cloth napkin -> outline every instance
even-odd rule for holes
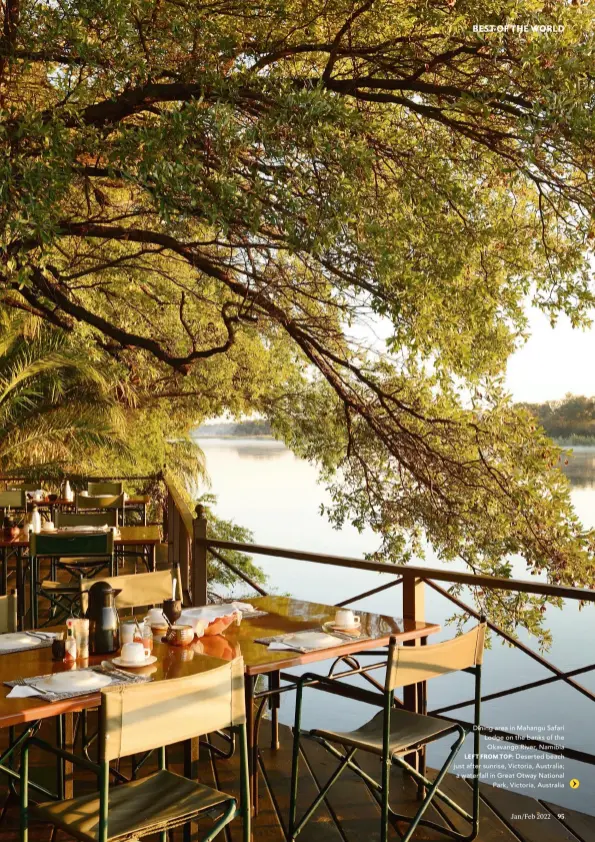
[[[190,625],[196,630],[197,624],[200,624],[205,627],[222,617],[236,614],[236,620],[240,621],[243,613],[232,605],[221,604],[195,607],[183,611],[178,621],[179,624]]]
[[[15,685],[7,695],[6,698],[22,698],[42,695],[39,691],[32,687],[24,685]]]
[[[232,608],[243,613],[253,613],[259,611],[251,604],[237,601],[233,601],[228,605]]]

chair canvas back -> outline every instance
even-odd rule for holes
[[[58,534],[32,534],[30,541],[30,556],[73,557],[96,556],[104,557],[112,555],[114,542],[113,531],[110,530],[104,533],[71,535],[67,536]]]
[[[482,622],[470,631],[446,642],[424,646],[399,646],[391,644],[387,666],[385,691],[391,691],[398,687],[402,687],[418,683],[450,673],[481,665],[483,658],[486,624]]]
[[[26,499],[25,490],[21,489],[16,490],[0,491],[0,509],[13,508],[21,509],[26,507]]]
[[[176,591],[180,594],[180,581],[179,568],[176,566],[170,569],[153,572],[133,574],[114,577],[97,577],[93,579],[81,579],[81,592],[86,592],[96,581],[104,581],[108,583],[114,588],[121,591],[116,597],[116,605],[117,609],[132,608],[139,606],[160,605],[166,599],[172,598],[173,579],[177,578]]]
[[[16,632],[17,624],[17,604],[16,593],[0,596],[0,633]]]
[[[92,526],[101,526],[105,525],[112,526],[117,526],[117,510],[115,509],[102,512],[88,512],[78,513],[57,511],[55,515],[55,523],[56,527],[85,525]]]
[[[123,493],[123,482],[119,481],[104,482],[98,481],[89,481],[87,487],[89,496],[108,494],[112,494],[117,497]]]
[[[76,498],[76,505],[77,509],[103,509],[112,508],[119,509],[124,507],[125,503],[123,494],[115,495],[111,497],[95,496],[85,496],[77,493]]]
[[[190,676],[143,684],[106,688],[102,689],[100,758],[103,762],[144,752],[219,730],[245,724],[244,667],[242,658],[222,663],[219,659],[203,656],[204,671]]]

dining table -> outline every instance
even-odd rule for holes
[[[0,531],[0,556],[2,567],[0,578],[0,595],[7,594],[9,559],[14,555],[15,563],[17,598],[17,613],[19,628],[23,627],[25,616],[25,566],[29,548],[29,539],[21,532],[15,536],[8,536]],[[156,567],[156,548],[161,542],[161,528],[157,525],[119,526],[114,539],[114,547],[116,552],[129,553],[141,558],[148,571],[154,571]]]
[[[241,622],[230,625],[222,634],[202,636],[183,648],[155,641],[153,653],[158,659],[151,669],[151,679],[155,681],[175,678],[212,668],[224,661],[243,657],[249,757],[250,783],[253,806],[257,803],[258,740],[260,719],[266,704],[270,707],[272,723],[272,748],[278,748],[278,711],[281,693],[291,685],[281,687],[281,682],[292,678],[285,673],[290,669],[318,662],[345,663],[351,674],[358,674],[354,656],[370,653],[387,655],[376,651],[388,646],[392,636],[400,643],[415,644],[440,631],[441,625],[360,611],[358,634],[351,639],[340,638],[335,646],[307,651],[269,648],[266,641],[271,638],[324,628],[335,618],[336,606],[282,596],[273,595],[246,599],[245,603],[252,606],[252,611],[243,612]],[[64,663],[52,661],[50,649],[37,649],[17,654],[0,654],[0,728],[24,725],[59,715],[73,716],[76,712],[96,707],[100,704],[100,693],[50,703],[35,697],[7,699],[9,688],[5,686],[4,681],[31,677],[68,668]],[[188,774],[196,769],[197,746],[188,748],[187,765]],[[259,676],[267,678],[268,690],[257,690],[256,683]],[[92,665],[114,656],[95,656],[87,662]],[[71,726],[65,729],[65,734],[72,733]]]
[[[59,497],[53,498],[53,494],[51,499],[49,496],[39,499],[35,499],[31,501],[40,509],[48,511],[51,520],[53,520],[56,510],[76,511],[76,503],[74,499],[70,499]],[[136,494],[132,495],[126,495],[124,508],[124,512],[134,510],[140,513],[143,527],[147,525],[147,507],[150,502],[150,495],[142,494]]]

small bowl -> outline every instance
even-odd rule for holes
[[[58,499],[58,494],[53,493],[47,495],[47,499],[52,503],[57,501]]]
[[[194,630],[192,626],[188,625],[178,625],[174,624],[167,631],[165,638],[168,643],[178,646],[188,646],[194,639]]]

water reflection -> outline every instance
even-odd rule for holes
[[[210,453],[219,451],[243,460],[267,460],[283,458],[288,452],[284,444],[273,439],[260,438],[250,439],[242,439],[207,437],[201,438],[194,435],[193,440],[203,449],[208,448]]]
[[[571,454],[568,458],[568,465],[563,465],[563,470],[570,481],[572,486],[576,488],[595,488],[595,447],[578,447],[573,449]]]

